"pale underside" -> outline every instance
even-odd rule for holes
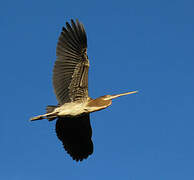
[[[49,116],[52,117],[52,116],[57,117],[75,116],[77,116],[85,114],[89,114],[89,113],[98,111],[106,108],[111,105],[112,101],[111,100],[107,101],[104,101],[99,98],[97,99],[91,100],[91,99],[88,101],[79,102],[75,101],[76,102],[67,103],[63,104],[63,105],[56,108],[50,113],[46,113],[48,114],[40,115],[44,118],[49,118]],[[100,104],[96,104],[99,103],[96,101],[101,101],[101,103]]]

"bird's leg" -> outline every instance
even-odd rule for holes
[[[44,115],[40,115],[38,116],[33,117],[29,120],[31,121],[38,120],[45,119]]]
[[[42,115],[36,116],[31,118],[30,121],[40,120],[45,119],[52,119],[56,117],[57,115],[57,113],[55,112],[50,112],[52,113],[47,113]]]

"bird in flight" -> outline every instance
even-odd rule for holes
[[[32,121],[44,119],[48,119],[50,121],[57,119],[56,124],[56,134],[59,139],[63,144],[64,148],[67,152],[74,159],[72,160],[81,161],[86,158],[93,153],[92,130],[90,122],[90,113],[101,110],[106,108],[112,104],[112,99],[122,96],[138,92],[136,91],[113,95],[108,95],[102,96],[96,99],[92,99],[88,94],[88,78],[89,62],[87,54],[87,38],[85,30],[83,25],[77,19],[75,23],[72,19],[71,21],[71,25],[66,21],[66,29],[64,26],[60,35],[58,41],[56,52],[57,59],[56,59],[53,71],[53,85],[55,94],[58,101],[58,105],[54,106],[46,106],[47,113],[42,115],[36,116],[30,119]]]

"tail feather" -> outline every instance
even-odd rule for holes
[[[31,121],[44,119],[48,119],[50,121],[54,120],[55,118],[56,120],[57,115],[56,117],[57,113],[52,111],[56,110],[54,109],[58,107],[56,106],[47,106],[46,109],[47,113],[45,114],[33,117],[30,119]]]
[[[53,112],[56,107],[57,109],[57,106],[50,105],[49,104],[46,108],[47,113],[49,113]]]
[[[47,113],[52,113],[55,109],[56,108],[58,107],[53,105],[48,105],[46,108]],[[55,114],[54,116],[50,116],[48,117],[48,121],[51,121],[56,119],[56,118]]]

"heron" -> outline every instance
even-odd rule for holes
[[[58,103],[58,105],[54,106],[47,106],[46,113],[38,116],[32,117],[30,120],[32,121],[44,119],[48,119],[48,121],[52,121],[57,119],[55,128],[57,137],[62,143],[67,153],[71,156],[73,160],[80,161],[87,159],[89,155],[93,153],[92,130],[90,122],[90,113],[98,111],[106,108],[112,104],[112,100],[118,97],[127,95],[137,93],[137,91],[133,91],[125,93],[112,95],[105,95],[100,97],[96,99],[89,98],[88,89],[88,79],[89,61],[87,53],[87,38],[85,30],[83,24],[76,19],[75,21],[71,19],[71,23],[66,22],[66,27],[63,27],[57,43],[56,54],[57,57],[54,65],[53,72],[53,78],[52,78],[54,90]]]

